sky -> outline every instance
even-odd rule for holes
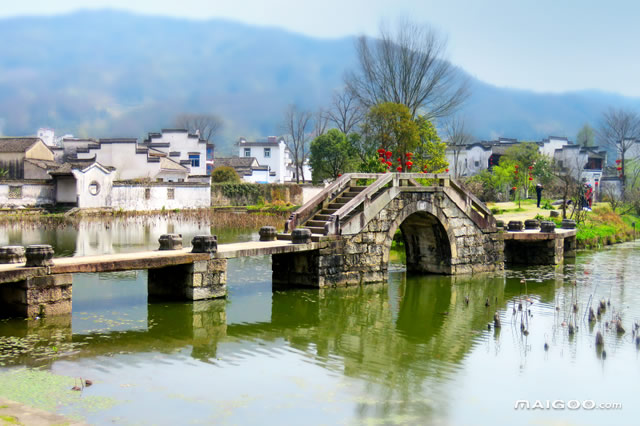
[[[320,1],[292,0],[69,0],[0,0],[0,18],[22,15],[45,15],[69,13],[81,9],[99,9],[110,8],[140,13],[201,20],[223,18],[254,25],[276,27],[318,38],[333,38],[364,34],[375,36],[382,21],[393,23],[404,17],[433,26],[448,40],[448,59],[478,79],[497,86],[553,93],[589,89],[640,97],[640,60],[637,44],[640,39],[640,2],[628,0],[480,0],[326,0]]]

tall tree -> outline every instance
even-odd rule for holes
[[[307,147],[309,140],[312,124],[312,118],[313,114],[309,111],[299,109],[295,104],[291,104],[286,108],[282,125],[282,129],[284,136],[285,142],[291,153],[294,167],[296,171],[296,182],[299,183],[301,178],[304,184],[304,165],[308,156]]]
[[[622,191],[624,195],[626,185],[625,178],[625,160],[631,150],[636,147],[640,138],[640,116],[634,111],[623,109],[610,108],[603,116],[598,133],[598,136],[603,145],[609,146],[617,151],[621,165]]]
[[[358,125],[363,121],[365,115],[362,107],[355,97],[352,91],[349,90],[335,91],[329,108],[326,112],[329,121],[334,124],[336,128],[346,135],[356,130]]]
[[[465,101],[469,93],[468,82],[452,64],[445,59],[446,41],[430,27],[403,20],[398,23],[395,33],[381,25],[379,38],[372,40],[364,36],[359,39],[356,46],[359,65],[358,72],[347,73],[346,80],[347,87],[367,109],[379,103],[390,102],[402,104],[408,107],[412,119],[416,117],[420,111],[429,120],[450,115]]]
[[[213,139],[217,133],[223,128],[223,122],[221,118],[215,115],[209,114],[179,114],[174,121],[174,125],[178,128],[186,129],[190,132],[199,134],[200,138],[207,141],[215,146],[213,143]]]
[[[453,155],[453,162],[452,166],[453,170],[454,178],[458,178],[465,172],[466,166],[460,164],[460,155],[473,140],[473,136],[467,131],[465,119],[460,116],[454,116],[444,121],[444,132],[447,139],[447,146]]]
[[[595,131],[589,124],[585,123],[579,131],[576,137],[576,144],[586,147],[590,147],[595,146]]]
[[[414,150],[418,145],[420,141],[419,127],[412,118],[408,109],[405,105],[390,102],[386,102],[372,107],[369,111],[362,127],[363,143],[359,148],[359,154],[363,162],[368,162],[371,155],[375,155],[376,149],[380,148],[393,153],[393,158],[399,158],[397,166],[404,169],[406,159],[406,153]]]
[[[311,143],[310,148],[310,164],[312,169],[314,182],[321,182],[327,179],[336,179],[340,174],[355,170],[356,156],[355,149],[349,142],[344,134],[339,129],[330,129],[328,132],[315,138]]]

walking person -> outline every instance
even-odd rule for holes
[[[537,204],[537,208],[540,208],[541,198],[542,190],[544,189],[542,185],[539,182],[536,186]]]

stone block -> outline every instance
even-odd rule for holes
[[[53,249],[51,245],[28,245],[25,254],[26,258],[25,267],[42,267],[53,266],[53,257],[54,253]]]
[[[24,263],[26,262],[25,249],[23,246],[4,246],[0,248],[0,264],[13,264]]]
[[[523,229],[523,225],[522,221],[509,221],[508,224],[507,229],[510,231],[522,231]]]
[[[556,224],[554,222],[550,221],[542,221],[540,225],[540,232],[545,233],[555,233]]]
[[[194,273],[193,275],[193,279],[192,283],[193,287],[201,287],[203,284],[203,277],[202,273]]]
[[[537,229],[540,227],[540,223],[538,220],[534,219],[526,219],[524,223],[525,229]]]
[[[158,250],[178,250],[182,249],[182,234],[162,234],[158,240],[160,245]]]
[[[196,235],[192,240],[192,253],[217,253],[217,236],[213,235]]]
[[[291,236],[292,234],[292,243],[295,244],[306,244],[311,242],[311,232],[309,229],[303,228],[297,228],[292,231]]]
[[[259,230],[260,241],[275,241],[277,238],[277,232],[275,227],[271,226],[264,226]]]
[[[566,229],[575,229],[576,227],[576,223],[574,220],[568,219],[563,219],[561,223],[561,228]]]

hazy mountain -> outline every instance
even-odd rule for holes
[[[292,102],[313,109],[327,104],[333,90],[341,86],[343,72],[355,64],[353,39],[314,39],[277,29],[253,27],[221,20],[193,21],[109,11],[97,11],[50,17],[23,17],[0,20],[0,134],[13,135],[34,134],[39,126],[55,127],[57,134],[68,132],[83,136],[142,136],[147,132],[171,126],[174,117],[182,112],[215,113],[225,118],[225,130],[218,140],[218,146],[226,152],[239,136],[255,137],[278,134],[283,109]],[[609,105],[640,105],[640,100],[591,91],[554,95],[504,89],[473,80],[473,95],[464,109],[475,135],[482,139],[502,136],[534,139],[552,134],[573,137],[584,122],[596,124],[600,114]]]

